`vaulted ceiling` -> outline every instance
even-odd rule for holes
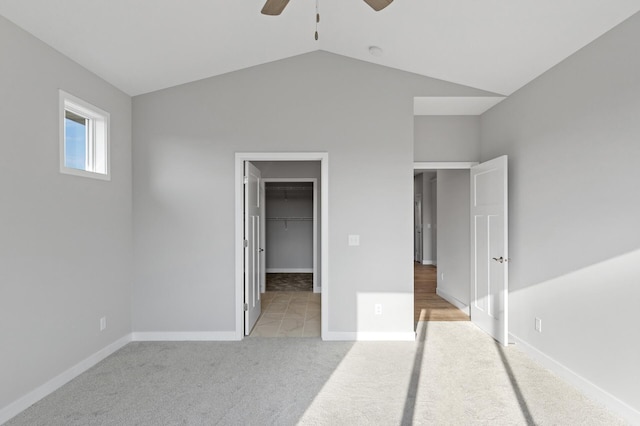
[[[640,0],[396,0],[384,10],[375,12],[361,0],[316,0],[321,18],[318,25],[319,41],[314,39],[316,4],[315,0],[293,0],[279,17],[261,15],[262,0],[0,0],[0,14],[130,95],[136,95],[316,50],[322,50],[504,95],[510,94],[618,24],[640,10]],[[370,53],[370,46],[378,46],[382,52],[378,57]]]

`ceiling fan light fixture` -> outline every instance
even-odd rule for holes
[[[385,8],[392,3],[393,0],[364,0],[373,10],[378,11],[379,11]]]
[[[378,46],[370,46],[368,49],[370,54],[373,56],[378,57],[380,57],[384,54],[383,49]]]
[[[274,16],[280,15],[289,2],[289,0],[267,0],[263,7],[261,13],[265,15],[269,15]],[[391,4],[393,0],[364,0],[374,11],[379,11]]]

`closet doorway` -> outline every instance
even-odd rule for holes
[[[262,178],[264,189],[261,193],[264,199],[265,213],[262,217],[262,233],[261,240],[265,242],[265,247],[263,263],[265,273],[261,285],[262,292],[273,291],[303,291],[319,293],[317,267],[318,263],[317,228],[317,178]]]

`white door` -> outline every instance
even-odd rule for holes
[[[507,186],[507,156],[502,156],[471,168],[470,178],[471,192],[471,320],[503,345],[508,345],[508,243]]]
[[[261,234],[260,226],[261,206],[261,173],[254,165],[245,161],[244,186],[244,237],[245,241],[244,266],[245,335],[249,335],[255,324],[261,312],[261,295],[260,288],[262,271],[260,238]]]

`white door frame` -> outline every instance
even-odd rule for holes
[[[262,178],[262,182],[266,183],[275,182],[290,182],[294,183],[305,182],[311,182],[313,186],[313,225],[312,223],[313,231],[312,243],[313,245],[312,251],[313,261],[312,267],[313,277],[313,292],[316,293],[321,291],[317,281],[317,269],[318,261],[317,257],[318,253],[317,246],[317,228],[318,224],[317,217],[317,186],[318,178]],[[263,217],[261,226],[266,235],[266,213]],[[266,247],[266,237],[262,240],[262,244]],[[265,271],[266,269],[266,260],[265,262]]]
[[[235,333],[237,340],[242,340],[244,336],[244,252],[243,241],[244,237],[243,210],[244,191],[243,186],[243,170],[245,161],[320,161],[321,165],[320,189],[321,211],[320,229],[321,237],[320,257],[321,261],[321,334],[323,341],[327,335],[328,327],[329,297],[329,257],[328,253],[329,241],[329,205],[328,201],[329,185],[329,157],[327,152],[236,152],[235,157],[235,180],[234,184],[235,192],[235,286],[236,316]]]

